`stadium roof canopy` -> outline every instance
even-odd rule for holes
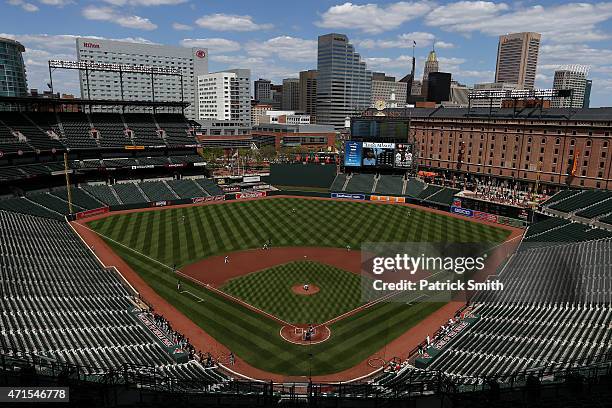
[[[183,109],[189,106],[189,102],[172,101],[168,102],[162,101],[144,101],[122,100],[105,100],[93,99],[71,98],[49,97],[24,97],[0,96],[0,105],[9,105],[26,107],[56,107],[70,105],[79,105],[84,107],[101,106],[132,107],[170,108],[176,108]]]

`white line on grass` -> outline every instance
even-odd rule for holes
[[[184,273],[179,270],[167,265],[160,261],[142,253],[122,243],[117,241],[86,226],[79,223],[80,226],[112,242],[146,258],[166,268],[187,279],[197,283],[204,288],[208,290],[219,294],[254,311],[266,316],[278,322],[293,327],[297,327],[287,322],[244,301],[218,289],[212,286]]]

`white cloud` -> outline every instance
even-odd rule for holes
[[[325,28],[357,29],[367,33],[375,34],[395,29],[404,23],[411,20],[424,15],[432,9],[433,5],[430,1],[405,2],[397,2],[382,6],[370,3],[370,4],[359,5],[348,2],[341,5],[332,6],[325,12],[321,16],[321,20],[314,23],[318,26]]]
[[[461,1],[437,7],[428,14],[425,19],[425,23],[431,26],[437,26],[441,27],[454,26],[458,24],[462,24],[466,25],[472,22],[478,22],[484,19],[488,19],[497,15],[502,11],[508,10],[509,6],[504,3],[497,4],[492,2],[482,1]]]
[[[189,25],[184,24],[175,22],[175,23],[172,24],[173,29],[180,31],[189,31],[193,29],[193,27]]]
[[[123,27],[142,30],[153,30],[158,27],[147,18],[134,15],[127,15],[117,11],[113,8],[107,7],[87,6],[82,10],[82,14],[85,18],[90,20],[105,21],[115,23]]]
[[[72,0],[39,0],[41,3],[49,6],[62,7],[66,6],[66,5],[74,3]]]
[[[610,35],[598,29],[597,25],[612,18],[612,2],[591,4],[587,3],[569,3],[560,5],[523,7],[511,10],[507,4],[482,1],[460,1],[460,2],[439,6],[426,16],[425,23],[430,26],[438,27],[446,31],[451,31],[466,34],[473,32],[479,32],[489,35],[498,35],[512,32],[533,31],[543,34],[543,41],[564,43],[571,42],[596,41],[609,39]]]
[[[299,61],[315,63],[317,56],[317,41],[313,40],[309,40],[287,36],[280,36],[261,42],[252,41],[247,43],[244,47],[249,55],[257,57],[269,57],[274,56],[287,61]]]
[[[25,11],[30,12],[35,12],[39,10],[38,6],[35,5],[31,3],[28,3],[22,0],[7,0],[8,4],[13,6],[20,7]]]
[[[105,2],[112,5],[117,6],[123,6],[127,5],[134,6],[155,6],[174,5],[186,3],[189,0],[102,0]]]
[[[274,26],[271,24],[258,24],[254,22],[252,17],[248,15],[235,15],[219,13],[215,14],[207,15],[201,17],[196,20],[196,24],[201,27],[215,31],[234,31],[243,32],[263,30],[269,29]]]
[[[220,38],[214,38],[192,39],[188,39],[181,40],[180,45],[184,47],[194,47],[207,48],[211,50],[217,50],[221,52],[231,52],[240,50],[242,48],[238,42],[226,39]]]
[[[436,48],[444,49],[453,48],[455,44],[448,42],[440,41],[436,41],[435,42],[435,34],[424,32],[412,32],[399,35],[394,39],[370,39],[358,40],[352,41],[358,46],[367,49],[378,49],[401,48],[412,48],[414,41],[416,44],[416,48],[430,48],[434,40]]]

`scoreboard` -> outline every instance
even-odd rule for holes
[[[416,157],[413,144],[408,143],[372,142],[350,141],[345,142],[345,151],[344,166],[349,167],[376,168],[390,168],[412,169],[416,164]]]

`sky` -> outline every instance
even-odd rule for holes
[[[590,78],[594,81],[590,106],[612,106],[612,2],[570,2],[549,0],[504,2],[482,1],[366,1],[345,2],[333,0],[222,0],[0,0],[0,36],[16,39],[24,44],[29,87],[44,90],[48,81],[47,60],[52,59],[76,60],[75,37],[80,36],[209,48],[209,71],[236,68],[250,68],[254,79],[261,77],[278,82],[287,77],[295,77],[299,71],[316,68],[317,35],[333,32],[346,34],[371,70],[401,77],[410,71],[413,41],[416,41],[417,77],[422,76],[424,61],[434,42],[442,71],[451,72],[455,80],[468,85],[494,80],[498,36],[509,32],[534,31],[542,34],[536,86],[551,89],[555,69],[564,64],[590,64]],[[74,72],[54,73],[54,86],[57,91],[78,94],[78,78]]]

